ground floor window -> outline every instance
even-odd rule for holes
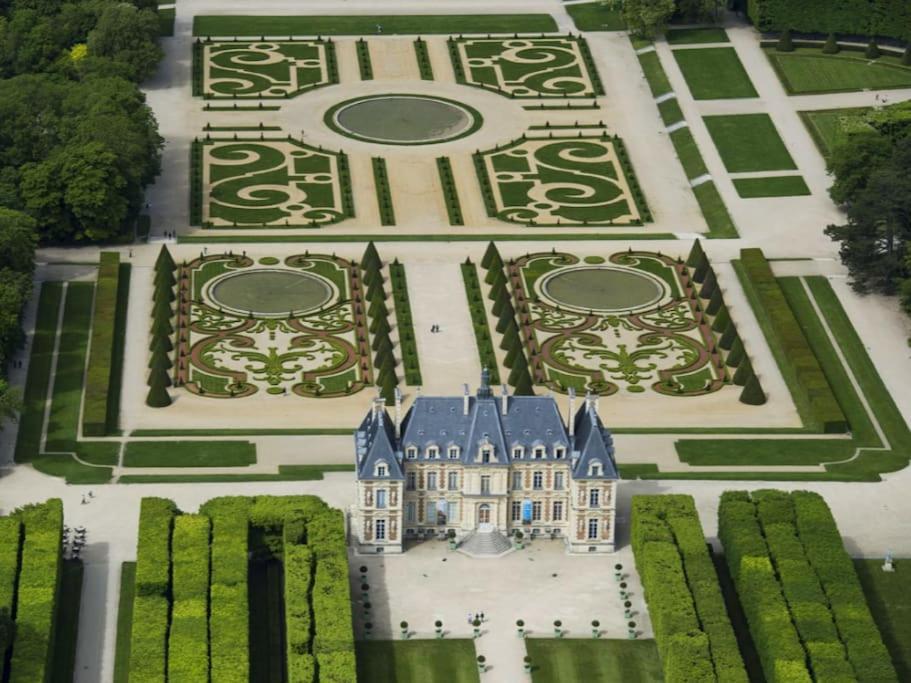
[[[411,522],[415,521],[415,510],[416,510],[414,502],[407,502],[405,508],[405,515],[406,521]]]
[[[378,519],[375,524],[376,536],[376,540],[385,540],[386,536],[386,520],[382,519]]]
[[[447,505],[446,517],[450,523],[458,521],[458,503],[450,501]]]
[[[563,517],[563,501],[553,501],[552,517],[553,521],[562,521]]]
[[[540,521],[542,517],[542,503],[539,501],[534,501],[532,507],[532,521]]]
[[[521,521],[522,509],[522,505],[520,501],[513,501],[511,504],[511,518],[513,522]]]
[[[597,519],[590,519],[588,522],[588,539],[597,539],[599,530],[599,523]]]

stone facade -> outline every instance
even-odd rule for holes
[[[453,532],[460,539],[476,532],[498,531],[504,534],[563,538],[571,552],[613,552],[617,475],[611,435],[598,418],[596,400],[589,396],[574,414],[572,394],[569,400],[570,424],[565,424],[555,400],[549,396],[509,396],[504,385],[500,396],[493,396],[485,374],[475,396],[469,396],[467,385],[463,397],[418,397],[402,421],[399,402],[392,419],[378,401],[356,431],[357,501],[353,513],[354,530],[361,552],[401,552],[406,539],[444,538]]]

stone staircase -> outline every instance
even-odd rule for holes
[[[513,546],[510,540],[498,531],[494,530],[489,532],[473,532],[459,545],[458,550],[463,553],[473,557],[499,557],[513,550]]]

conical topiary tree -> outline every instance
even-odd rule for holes
[[[398,382],[393,371],[391,371],[385,375],[380,385],[380,395],[385,401],[386,406],[395,406],[395,392]]]
[[[501,270],[494,271],[496,275],[493,282],[491,284],[489,298],[494,301],[498,298],[504,295],[508,296],[507,284],[505,276]]]
[[[164,351],[163,347],[157,346],[152,352],[150,358],[148,367],[151,369],[157,369],[170,370],[173,366],[168,353]]]
[[[156,289],[162,288],[172,288],[177,282],[174,272],[170,269],[156,270],[155,275],[153,279],[153,283]]]
[[[504,331],[500,346],[501,350],[508,351],[513,346],[521,346],[521,340],[518,332],[518,327],[514,320],[512,320],[507,323],[507,327]]]
[[[373,241],[369,241],[362,257],[361,265],[365,270],[370,269],[379,270],[382,265],[382,261],[379,256],[378,251]]]
[[[166,245],[162,245],[155,263],[155,271],[169,270],[172,271],[177,267]]]
[[[502,268],[503,262],[495,243],[492,240],[489,244],[481,261],[481,266],[486,269],[497,268]]]
[[[156,337],[159,336],[169,336],[173,334],[174,330],[169,318],[160,317],[154,319],[151,331],[152,335]]]
[[[169,353],[173,350],[174,346],[169,336],[162,336],[154,337],[153,335],[150,345],[150,351],[154,352],[158,348],[162,349],[164,352]]]
[[[726,359],[726,364],[730,367],[735,367],[739,366],[744,358],[744,348],[742,342],[738,334],[732,345],[729,353]]]
[[[780,52],[793,52],[794,48],[790,29],[785,29],[782,33],[776,46],[776,50]]]
[[[371,348],[376,352],[380,351],[383,348],[388,348],[390,351],[394,348],[388,332],[381,332],[373,336],[375,337]]]
[[[509,348],[506,354],[504,360],[504,364],[506,367],[511,369],[514,365],[518,356],[520,349],[519,345]]]
[[[498,267],[493,267],[487,270],[484,280],[488,285],[492,285],[496,279],[501,278],[505,279],[504,269],[502,265]]]
[[[712,324],[712,330],[717,333],[726,331],[730,323],[730,317],[729,312],[726,306],[722,305],[716,315],[715,319]]]
[[[720,287],[716,287],[712,293],[709,301],[705,308],[705,312],[710,315],[717,315],[719,310],[723,305],[723,299]]]
[[[516,384],[523,373],[528,374],[528,364],[524,349],[519,348],[516,354],[514,362],[507,379],[507,383],[512,386],[516,386]]]
[[[707,271],[702,283],[699,294],[701,299],[710,299],[717,288],[717,282],[714,270],[710,267]]]
[[[690,251],[685,264],[691,268],[696,268],[702,261],[705,257],[699,238],[694,243]]]
[[[173,315],[173,308],[170,302],[164,296],[155,301],[152,308],[153,319],[170,319]]]
[[[388,308],[383,300],[374,300],[369,305],[368,310],[368,314],[371,318],[382,317],[387,317],[389,314]]]
[[[739,338],[736,327],[731,320],[723,331],[719,344],[722,349],[730,350],[735,341]]]
[[[752,366],[748,356],[744,355],[743,359],[738,366],[733,378],[734,383],[739,386],[744,386],[751,376],[754,374]]]
[[[902,59],[902,64],[906,66],[911,66],[911,45],[908,45],[905,49]]]
[[[530,396],[534,395],[533,383],[530,374],[527,370],[522,374],[515,385],[515,389],[514,391],[515,395],[526,396]]]
[[[705,278],[706,274],[710,267],[709,259],[703,254],[700,261],[694,266],[692,275],[693,279],[696,283],[702,283]]]
[[[877,59],[881,56],[881,52],[875,40],[871,38],[871,40],[869,41],[865,50],[865,57],[868,59],[873,60]]]
[[[740,401],[745,404],[750,405],[762,405],[766,403],[767,397],[760,384],[758,377],[753,373],[746,382],[740,396]]]
[[[374,318],[369,329],[371,333],[376,334],[382,332],[388,333],[391,329],[387,318],[383,316]]]
[[[166,384],[169,379],[166,372],[162,371],[151,371],[149,384],[150,388],[145,402],[148,406],[157,408],[170,406],[171,399],[166,387]]]
[[[511,303],[507,302],[502,308],[496,325],[497,332],[502,333],[504,332],[510,321],[515,321],[515,311]]]
[[[840,50],[835,33],[830,33],[821,51],[825,54],[837,54]]]

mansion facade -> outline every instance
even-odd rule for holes
[[[404,540],[446,537],[453,532],[459,540],[477,532],[513,535],[520,530],[525,537],[563,537],[571,552],[613,552],[617,479],[612,436],[598,417],[596,400],[591,396],[574,412],[574,395],[570,392],[568,424],[563,421],[557,402],[551,396],[510,396],[504,385],[499,396],[492,394],[486,370],[475,396],[470,395],[466,384],[463,397],[418,397],[403,419],[399,398],[391,419],[379,398],[355,433],[357,501],[352,511],[353,530],[361,552],[402,552]]]

